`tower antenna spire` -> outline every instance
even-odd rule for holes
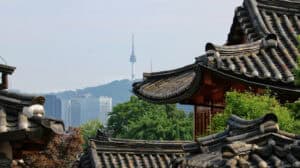
[[[135,80],[135,66],[136,60],[135,51],[134,38],[134,34],[132,34],[132,39],[131,54],[130,58],[131,68],[131,79],[132,81]]]
[[[152,73],[153,72],[153,68],[152,57],[150,60],[150,72]]]
[[[134,39],[134,34],[132,34],[132,53],[130,54],[135,55],[135,51],[133,50],[135,50]]]

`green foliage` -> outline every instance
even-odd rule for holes
[[[86,123],[82,125],[81,124],[80,130],[81,134],[83,137],[85,144],[84,142],[84,147],[86,147],[88,143],[88,139],[92,137],[95,137],[97,133],[98,128],[99,129],[102,129],[103,128],[103,124],[98,120],[91,120]]]
[[[219,113],[214,116],[213,117],[211,121],[210,128],[212,133],[215,133],[224,131],[226,127],[227,123],[227,121],[230,116],[228,113]]]
[[[224,109],[224,113],[219,114],[215,116],[212,120],[211,129],[215,132],[223,131],[225,129],[227,120],[231,114],[234,114],[241,117],[249,120],[258,118],[263,116],[268,113],[272,112],[276,114],[279,120],[279,124],[281,129],[291,132],[297,132],[297,129],[295,129],[296,122],[292,114],[287,107],[281,106],[279,102],[273,97],[267,94],[265,95],[257,95],[248,92],[244,93],[240,93],[235,91],[226,93],[226,108]]]
[[[300,120],[295,120],[294,129],[295,131],[294,132],[298,134],[300,134],[300,130],[299,132],[300,128]]]
[[[298,56],[297,66],[299,67],[294,70],[295,78],[295,84],[296,86],[300,86],[300,56]],[[298,44],[298,47],[299,51],[300,49],[300,36],[299,35],[297,39],[298,39],[299,46]]]
[[[298,48],[300,48],[300,36],[299,34],[297,38],[298,44]]]
[[[113,131],[113,136],[120,138],[138,139],[153,140],[192,140],[192,126],[193,122],[192,115],[186,115],[184,111],[178,110],[175,105],[157,105],[149,103],[132,96],[129,101],[118,105],[114,107],[113,111],[109,115],[108,125],[108,129]]]
[[[294,70],[295,78],[295,84],[296,86],[300,86],[300,57],[298,57],[297,66],[299,67]]]
[[[287,103],[286,105],[290,110],[292,113],[294,118],[298,120],[300,120],[300,100],[297,101],[293,103]]]

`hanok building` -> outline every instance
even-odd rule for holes
[[[6,91],[8,85],[8,81],[7,77],[14,72],[15,68],[5,65],[0,65],[0,72],[2,76],[2,82],[0,85],[1,90],[0,91],[0,167],[7,168],[11,167],[12,161],[22,159],[22,153],[28,153],[32,152],[41,151],[47,144],[51,139],[50,137],[54,134],[64,134],[64,125],[62,121],[48,118],[44,118],[44,110],[43,105],[45,101],[44,97],[37,96]]]
[[[225,92],[233,89],[240,91],[250,90],[256,93],[262,92],[267,88],[276,93],[282,102],[296,100],[300,94],[300,88],[295,86],[293,71],[297,66],[297,58],[300,54],[298,47],[297,37],[300,33],[300,1],[296,0],[244,0],[243,5],[236,9],[232,25],[225,45],[217,45],[210,43],[206,44],[205,54],[196,58],[196,61],[192,64],[178,69],[167,71],[152,73],[144,73],[143,81],[139,82],[133,84],[133,92],[139,97],[150,102],[157,103],[179,103],[193,105],[195,106],[194,115],[195,119],[194,128],[194,132],[195,136],[205,133],[213,115],[223,110],[225,104],[224,99]]]

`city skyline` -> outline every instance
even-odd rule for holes
[[[136,78],[142,78],[142,73],[151,71],[150,62],[153,62],[153,71],[158,71],[175,68],[194,62],[194,58],[204,53],[204,47],[207,42],[213,42],[219,44],[225,43],[232,21],[234,7],[241,5],[242,0],[235,0],[226,2],[214,0],[210,1],[193,1],[189,3],[177,0],[173,1],[166,0],[162,1],[157,0],[145,1],[130,0],[130,2],[118,1],[100,1],[92,0],[87,3],[76,0],[71,2],[63,1],[40,2],[35,0],[24,1],[11,1],[5,0],[0,2],[0,17],[3,25],[0,29],[0,56],[4,57],[9,65],[17,67],[16,73],[10,78],[10,88],[33,93],[42,93],[65,90],[70,90],[107,83],[113,80],[122,79],[130,79],[130,65],[127,60],[131,49],[130,39],[132,31],[136,38],[136,51],[140,61],[136,66]]]
[[[60,119],[64,121],[66,128],[70,127],[77,127],[92,120],[97,120],[106,125],[108,117],[108,113],[112,111],[112,104],[113,98],[106,96],[93,96],[90,94],[85,95],[78,95],[75,97],[68,99],[64,99],[60,98],[56,95],[45,95],[46,100],[45,104],[45,108],[46,116],[51,118]]]

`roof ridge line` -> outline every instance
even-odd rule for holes
[[[258,4],[259,5],[263,5],[267,6],[278,7],[282,9],[286,8],[289,9],[299,9],[300,1],[296,0],[278,0],[274,1],[266,0],[256,0]]]
[[[183,145],[183,149],[188,152],[199,152],[200,146],[204,147],[208,147],[220,141],[225,141],[229,143],[233,141],[246,139],[252,136],[253,135],[261,134],[278,133],[280,130],[278,126],[278,119],[276,115],[272,113],[269,113],[258,119],[250,120],[246,120],[242,118],[235,115],[231,115],[231,117],[227,120],[229,121],[233,121],[232,123],[228,122],[228,126],[226,130],[220,133],[213,134],[206,137],[204,137],[198,138],[196,143]]]
[[[175,73],[179,73],[183,72],[187,70],[193,69],[193,68],[198,65],[194,63],[192,64],[182,67],[175,69],[163,71],[158,72],[144,73],[143,72],[143,77],[147,79],[150,78],[158,77],[162,77],[167,75]]]
[[[218,45],[211,43],[207,43],[205,47],[206,52],[209,52],[210,50],[215,51],[221,52],[224,51],[224,52],[229,51],[242,51],[246,49],[252,50],[251,49],[255,50],[257,48],[261,49],[265,49],[270,48],[277,47],[278,43],[278,39],[276,34],[270,33],[265,36],[265,37],[260,39],[260,40],[253,42],[241,44],[231,45]]]
[[[110,138],[108,142],[117,143],[129,143],[138,144],[136,143],[145,144],[159,144],[163,145],[165,144],[169,144],[171,143],[175,145],[178,144],[190,142],[191,141],[178,141],[162,140],[138,140],[126,139]]]
[[[267,34],[265,37],[257,41],[243,44],[232,45],[228,46],[225,45],[221,46],[215,45],[211,43],[207,43],[205,48],[206,52],[206,62],[211,62],[215,60],[217,68],[221,68],[223,64],[222,62],[222,58],[230,58],[230,56],[235,56],[243,54],[243,55],[248,56],[254,54],[256,54],[263,49],[267,49],[274,48],[278,46],[278,39],[276,35],[274,34]],[[231,67],[233,71],[235,67]]]
[[[255,125],[262,124],[269,121],[274,121],[276,124],[278,121],[278,119],[276,115],[272,113],[269,113],[265,115],[264,116],[257,119],[251,120],[247,120],[240,117],[236,115],[232,114],[228,120],[229,121],[233,121],[233,123],[241,124],[243,125],[250,126]],[[230,125],[232,123],[228,123],[230,127]]]
[[[258,5],[257,0],[244,0],[244,6],[248,11],[251,18],[252,18],[254,27],[258,27],[259,31],[259,33],[263,38],[266,34],[270,34],[270,31],[268,30],[258,9]]]

